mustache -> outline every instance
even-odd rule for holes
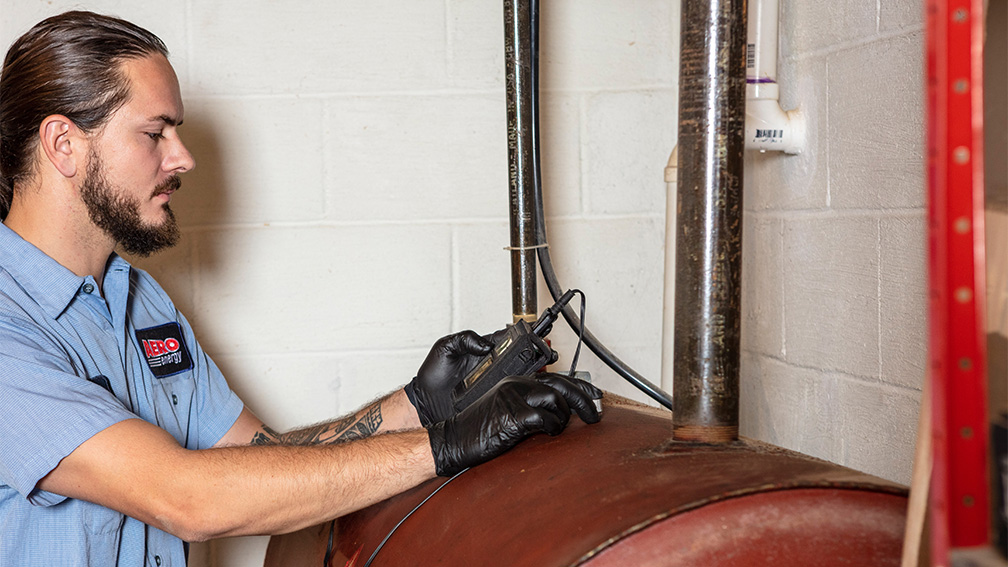
[[[173,176],[156,186],[151,196],[158,196],[158,195],[176,191],[181,188],[181,179],[177,176]]]

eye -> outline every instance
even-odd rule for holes
[[[152,139],[156,141],[160,140],[164,138],[163,134],[159,131],[160,132],[145,132],[145,135]]]

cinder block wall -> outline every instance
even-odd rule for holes
[[[924,112],[923,3],[916,0],[847,0],[828,2],[782,1],[781,10],[780,73],[782,104],[786,109],[800,107],[808,119],[809,147],[798,157],[753,153],[746,156],[744,253],[742,433],[901,482],[909,482],[926,354],[926,244]]]
[[[199,163],[173,201],[186,235],[178,248],[142,262],[165,285],[246,403],[273,427],[288,428],[348,411],[410,379],[434,339],[463,327],[488,332],[510,322],[506,153],[502,4],[491,0],[376,0],[287,2],[222,0],[165,2],[0,0],[0,42],[5,46],[37,20],[67,8],[82,7],[126,17],[158,33],[169,45],[187,105],[183,135]],[[752,154],[746,159],[742,433],[908,483],[924,355],[924,259],[922,71],[922,8],[919,1],[853,0],[814,3],[783,0],[780,68],[785,109],[800,105],[809,117],[810,145],[801,157]],[[544,180],[551,252],[562,283],[586,291],[588,325],[617,354],[654,382],[659,382],[665,194],[663,169],[676,140],[679,0],[551,0],[542,4],[542,125]],[[260,563],[266,538],[243,538],[194,547],[193,565],[236,566]],[[643,399],[586,351],[580,364],[605,389]],[[550,337],[568,363],[575,340],[561,323]],[[550,302],[542,284],[540,309]]]

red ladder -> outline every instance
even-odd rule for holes
[[[979,546],[989,544],[988,455],[988,426],[986,396],[986,341],[983,324],[985,294],[983,176],[983,0],[927,0],[927,71],[930,319],[929,374],[932,409],[933,463],[930,498],[932,563],[947,566],[949,549]]]

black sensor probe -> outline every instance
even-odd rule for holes
[[[452,391],[455,410],[460,411],[484,394],[501,380],[509,376],[529,375],[557,360],[557,355],[544,340],[564,306],[573,298],[576,292],[569,289],[554,305],[546,309],[531,328],[526,321],[520,320],[506,329],[506,334],[494,347]]]

